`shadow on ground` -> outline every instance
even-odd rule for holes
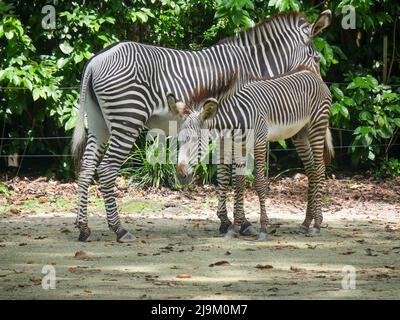
[[[130,244],[117,244],[113,234],[107,229],[104,216],[97,210],[91,214],[90,223],[93,231],[101,240],[89,243],[76,243],[77,230],[73,228],[74,215],[70,213],[47,213],[5,217],[0,220],[0,298],[5,299],[183,299],[333,299],[398,299],[400,295],[400,233],[391,227],[397,224],[398,214],[393,207],[388,205],[375,211],[364,207],[332,213],[326,212],[322,237],[312,238],[292,233],[302,221],[303,211],[295,208],[284,211],[278,207],[269,213],[271,224],[269,238],[267,242],[258,242],[251,238],[227,240],[217,235],[218,224],[213,210],[187,211],[184,207],[176,206],[130,214],[126,213],[121,214],[124,225],[137,236],[137,241]],[[42,267],[48,265],[53,266],[56,274],[56,289],[45,290],[42,286]],[[249,213],[250,220],[257,225],[258,214],[254,211]],[[346,290],[347,284],[355,283],[355,290]],[[356,282],[343,282],[351,271],[350,278]],[[83,251],[79,260],[75,256],[77,251]],[[387,214],[382,219],[383,210],[387,210]]]

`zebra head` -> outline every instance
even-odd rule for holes
[[[179,148],[178,159],[178,163],[176,168],[178,181],[183,185],[189,184],[192,180],[194,168],[202,158],[207,154],[209,138],[208,131],[205,125],[205,121],[212,118],[216,114],[218,103],[216,99],[212,98],[208,98],[199,107],[188,108],[183,103],[178,101],[173,94],[167,94],[167,99],[170,111],[179,116],[182,120],[178,135]]]
[[[296,69],[298,65],[306,65],[310,69],[317,74],[320,74],[320,54],[316,49],[312,42],[315,37],[326,28],[331,24],[332,18],[332,14],[330,10],[324,10],[320,15],[316,21],[312,24],[307,22],[300,24],[300,28],[302,32],[300,33],[302,38],[294,48],[291,57],[292,61],[290,63],[289,71]]]

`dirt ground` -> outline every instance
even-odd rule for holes
[[[119,181],[118,201],[121,211],[121,219],[126,227],[137,236],[136,242],[129,244],[116,244],[114,235],[107,229],[104,209],[97,186],[92,188],[89,221],[94,234],[101,239],[90,243],[77,243],[78,232],[73,226],[76,198],[76,186],[43,179],[30,180],[26,179],[4,182],[0,199],[0,299],[321,299],[400,299],[400,180],[376,182],[358,177],[327,180],[328,191],[324,199],[324,222],[321,236],[312,238],[292,233],[304,219],[306,180],[303,175],[293,177],[271,182],[267,204],[270,220],[269,239],[263,243],[246,237],[230,240],[217,236],[218,222],[215,215],[217,200],[215,188],[207,186],[188,191],[152,190],[143,191],[127,186],[123,180]],[[253,191],[248,190],[246,197],[246,212],[251,222],[258,226],[258,201]],[[43,289],[43,266],[48,269],[53,267],[56,276],[55,289]]]

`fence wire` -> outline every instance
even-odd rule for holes
[[[72,136],[46,136],[42,137],[0,137],[0,141],[21,140],[27,140],[31,141],[36,140],[63,140],[72,139]],[[72,157],[72,154],[36,154],[32,155],[18,154],[10,154],[6,155],[0,155],[0,158],[6,158],[16,156],[26,158],[65,157]],[[13,90],[29,90],[29,88],[19,87],[0,87],[0,91]],[[334,146],[334,149],[344,149],[353,147],[356,148],[366,147],[363,145],[348,145],[344,146]],[[59,87],[58,90],[78,90],[81,88],[78,86],[67,86],[63,87]],[[271,152],[280,152],[295,151],[295,148],[288,148],[284,149],[270,149]],[[330,129],[338,131],[349,132],[355,132],[351,129],[340,128],[334,127],[330,127]],[[347,85],[351,82],[331,82],[327,81],[324,83],[331,84]],[[388,146],[385,144],[376,144],[370,146]],[[389,86],[396,87],[400,87],[400,84],[393,84]],[[400,144],[393,144],[390,146],[399,146]]]
[[[14,157],[37,158],[50,157],[48,158],[55,157],[71,157],[74,155],[70,154],[35,154],[31,155],[15,154],[11,154],[7,155],[0,155],[0,158]],[[335,146],[332,148],[337,149],[344,149],[353,147],[356,148],[367,147],[363,145],[347,145],[345,146]],[[281,152],[294,151],[297,149],[295,148],[287,148],[285,149],[270,149],[270,152]],[[377,146],[381,147],[384,146],[388,146],[385,144],[375,144],[369,146]],[[400,142],[399,144],[393,144],[390,146],[400,146]]]

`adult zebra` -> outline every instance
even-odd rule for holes
[[[322,191],[325,177],[325,163],[329,163],[334,154],[331,135],[328,126],[331,103],[331,95],[329,89],[320,76],[303,65],[283,75],[267,79],[248,78],[244,77],[233,79],[227,84],[223,84],[212,91],[200,88],[195,92],[183,110],[178,113],[183,119],[179,134],[181,143],[177,168],[177,178],[184,182],[188,181],[198,160],[198,156],[207,149],[208,139],[199,139],[202,130],[210,131],[215,130],[228,137],[227,132],[239,143],[232,149],[240,154],[233,154],[232,162],[239,168],[246,168],[246,158],[241,155],[244,147],[246,155],[254,149],[255,169],[254,185],[260,200],[260,240],[265,240],[267,235],[267,216],[265,204],[266,188],[264,173],[266,142],[291,138],[304,165],[309,183],[306,217],[300,228],[305,232],[309,231],[310,224],[314,219],[314,224],[310,231],[310,235],[319,235],[323,218],[321,206]],[[235,173],[234,223],[225,236],[229,238],[236,237],[245,220],[243,201],[247,176],[245,171],[240,174]],[[171,110],[175,113],[177,100],[171,92],[168,99]],[[233,108],[237,112],[230,112]]]
[[[86,64],[81,83],[80,107],[77,124],[73,135],[72,150],[78,163],[82,159],[78,183],[80,198],[76,224],[80,230],[79,241],[90,241],[91,232],[88,226],[87,209],[88,187],[92,180],[97,166],[97,171],[106,208],[108,225],[117,235],[117,241],[124,242],[132,241],[136,238],[121,226],[114,195],[114,186],[119,168],[127,157],[135,140],[145,126],[162,129],[167,132],[169,120],[179,120],[168,108],[166,93],[173,92],[184,101],[199,86],[211,88],[218,85],[218,77],[222,74],[226,80],[240,68],[258,77],[281,74],[294,69],[300,64],[304,64],[319,72],[319,56],[311,42],[312,38],[331,23],[331,11],[325,10],[314,23],[310,24],[305,16],[299,13],[279,14],[256,26],[207,49],[199,51],[183,51],[140,44],[132,42],[122,42],[101,51]],[[222,166],[218,173],[220,194],[218,214],[221,221],[221,229],[226,231],[230,224],[227,214],[225,202],[226,188],[229,180],[220,178],[227,176],[227,166]],[[88,120],[88,130],[87,139],[84,123],[85,113]]]

